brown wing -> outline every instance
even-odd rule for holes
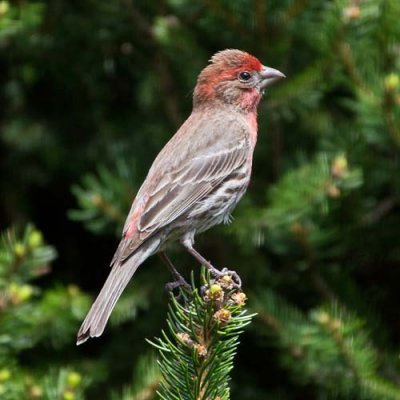
[[[180,167],[178,171],[172,171],[167,177],[163,178],[152,192],[140,219],[138,228],[140,232],[144,232],[151,233],[160,228],[166,226],[191,208],[198,202],[205,197],[222,181],[238,168],[242,166],[246,159],[248,152],[247,144],[244,140],[229,148],[216,154],[211,154],[190,160]]]
[[[233,172],[239,168],[246,162],[249,149],[248,141],[243,138],[239,141],[230,143],[228,147],[215,153],[211,151],[204,155],[183,161],[176,168],[161,176],[157,183],[146,196],[145,200],[141,199],[135,201],[124,228],[124,238],[121,242],[112,262],[122,262],[134,252],[140,244],[155,232],[171,223],[208,195],[218,185]],[[132,224],[135,224],[136,233],[131,238],[127,235]],[[143,207],[138,214],[141,200],[143,203]],[[139,214],[137,220],[134,215]]]

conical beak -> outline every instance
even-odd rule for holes
[[[264,89],[277,81],[286,77],[283,73],[276,69],[271,68],[269,67],[263,66],[263,67],[260,73],[261,78],[260,87],[262,89]]]

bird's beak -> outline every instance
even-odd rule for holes
[[[279,80],[286,77],[283,73],[276,69],[271,68],[269,67],[263,66],[263,67],[260,73],[261,78],[260,85],[260,89],[262,90]]]

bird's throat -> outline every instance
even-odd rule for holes
[[[255,88],[254,89],[248,90],[243,92],[240,98],[240,106],[243,110],[256,113],[257,107],[260,101],[261,97],[261,93]]]

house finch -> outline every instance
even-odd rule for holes
[[[279,71],[262,65],[258,59],[243,51],[229,49],[217,53],[212,57],[208,66],[201,71],[194,92],[192,113],[157,156],[133,203],[124,227],[121,241],[111,263],[112,269],[101,291],[86,317],[78,333],[77,344],[83,343],[90,337],[100,336],[119,297],[138,267],[152,254],[160,252],[180,284],[182,280],[164,252],[167,242],[178,239],[186,250],[215,275],[221,274],[193,248],[194,235],[222,222],[228,222],[232,211],[246,190],[250,181],[253,153],[257,138],[257,107],[265,88],[285,75]],[[240,278],[232,271],[222,271],[232,274],[240,285]]]

